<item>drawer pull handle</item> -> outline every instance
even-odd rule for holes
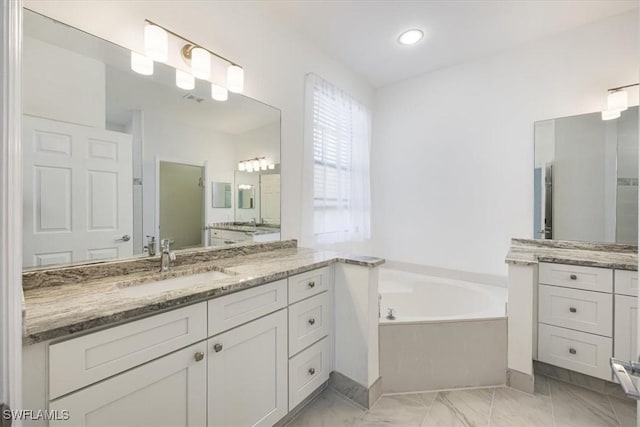
[[[570,348],[569,351],[570,354],[575,355],[577,353],[576,349],[572,348]]]
[[[316,371],[315,372],[315,368],[311,367],[313,368],[310,368],[308,372],[309,372],[309,375],[314,375]]]
[[[308,283],[308,287],[310,288],[314,288],[315,286],[315,281],[311,281]]]
[[[203,360],[204,358],[204,353],[202,352],[196,352],[194,356],[195,361],[197,361],[198,362]]]
[[[571,274],[570,277],[571,280],[577,280],[577,275],[573,274]]]
[[[308,320],[309,325],[314,325],[316,321],[314,318],[312,318]]]
[[[223,345],[219,343],[216,344],[215,343],[213,347],[215,352],[219,352],[223,349]]]
[[[569,310],[571,313],[576,313],[577,311],[578,310],[574,307],[570,307]]]

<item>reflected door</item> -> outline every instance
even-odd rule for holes
[[[88,260],[110,259],[132,255],[132,156],[130,135],[30,116],[23,116],[23,147],[24,167],[23,174],[24,242],[23,246],[24,266],[36,266],[67,263]]]

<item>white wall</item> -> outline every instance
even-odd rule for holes
[[[104,129],[105,125],[105,67],[104,63],[30,37],[24,37],[23,52],[23,69],[25,85],[23,87],[23,110],[25,114]]]
[[[280,163],[280,123],[276,122],[268,125],[257,128],[241,134],[234,135],[234,139],[236,150],[237,162],[257,157],[266,157],[268,162],[276,164]]]
[[[178,8],[176,2],[162,1],[97,1],[27,0],[25,6],[38,12],[132,49],[142,50],[144,19],[151,19],[243,65],[245,72],[245,94],[282,110],[282,224],[283,238],[294,238],[300,235],[300,217],[299,212],[302,159],[304,75],[312,71],[335,84],[367,106],[372,106],[374,91],[363,79],[298,35],[280,25],[264,11],[259,2],[202,1],[181,1]]]
[[[433,72],[380,89],[377,94],[374,115],[374,135],[372,155],[372,189],[374,252],[389,259],[453,269],[499,275],[507,274],[504,259],[511,237],[531,237],[533,225],[533,142],[535,121],[598,111],[604,107],[607,88],[638,81],[638,19],[637,10],[544,39],[492,56]],[[638,104],[637,90],[631,92],[631,104]]]

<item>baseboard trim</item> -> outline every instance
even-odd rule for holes
[[[380,377],[368,388],[362,385],[356,381],[338,372],[334,371],[330,374],[329,387],[364,408],[369,409],[379,398],[382,394],[382,377]]]
[[[533,375],[526,374],[516,370],[511,369],[507,369],[507,386],[530,394],[534,393],[535,380]]]

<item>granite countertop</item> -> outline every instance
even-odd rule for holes
[[[175,265],[169,273],[158,273],[159,259],[125,261],[24,272],[23,283],[25,304],[24,343],[31,344],[72,334],[92,328],[116,323],[125,320],[221,296],[264,284],[293,275],[339,262],[369,267],[375,267],[384,263],[384,259],[348,255],[327,251],[320,251],[298,247],[295,241],[290,242],[284,241],[217,250],[203,250],[179,255]],[[135,296],[126,292],[124,288],[141,284],[210,271],[219,271],[228,275],[211,282]]]
[[[253,235],[269,234],[276,233],[280,233],[280,226],[262,225],[258,225],[254,226],[249,224],[246,225],[242,224],[216,224],[211,226],[211,229],[223,230],[236,231],[242,232]]]
[[[507,264],[524,265],[533,265],[543,262],[561,263],[565,264],[638,271],[638,247],[634,245],[607,243],[597,243],[553,240],[512,239],[510,248],[505,260]]]

